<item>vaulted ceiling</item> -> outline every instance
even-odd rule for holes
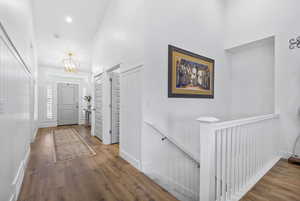
[[[62,60],[70,51],[74,53],[75,58],[80,61],[80,66],[79,70],[86,71],[91,71],[91,46],[95,35],[99,27],[109,0],[90,0],[86,1],[82,0],[33,0],[33,14],[35,26],[37,45],[38,62],[40,66],[63,68]],[[68,20],[73,22],[67,22]]]

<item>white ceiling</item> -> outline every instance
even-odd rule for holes
[[[63,68],[62,61],[68,52],[73,52],[75,57],[80,63],[80,70],[85,71],[91,71],[90,57],[91,55],[91,46],[95,35],[99,27],[109,0],[33,0],[33,11],[37,43],[37,50],[39,66],[46,66]],[[65,21],[66,16],[72,16],[73,22],[69,24]],[[59,38],[54,37],[55,33]]]

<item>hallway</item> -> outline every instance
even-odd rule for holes
[[[146,201],[173,201],[177,200],[171,195],[118,156],[118,145],[103,145],[97,138],[90,136],[90,130],[82,126],[73,126],[90,146],[96,151],[96,155],[91,157],[83,157],[71,160],[58,162],[54,163],[53,156],[54,152],[52,131],[66,128],[66,126],[54,128],[46,128],[40,129],[34,143],[32,144],[30,157],[19,199],[19,201],[112,201],[116,200],[131,201],[135,200]]]
[[[183,1],[165,0],[158,3],[145,0],[97,0],[83,1],[61,0],[0,0],[0,154],[0,201],[300,201],[300,166],[290,164],[291,159],[300,161],[300,90],[296,89],[300,82],[300,26],[295,26],[300,8],[300,1],[292,1],[250,0],[197,0]]]

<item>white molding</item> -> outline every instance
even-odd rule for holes
[[[15,201],[16,199],[15,198],[15,194],[13,193],[10,198],[9,201]]]
[[[30,155],[31,149],[30,145],[29,145],[24,159],[24,163],[25,167],[27,167]]]
[[[121,65],[121,63],[120,63],[118,64],[117,64],[113,66],[112,66],[105,70],[105,72],[109,73],[118,69],[120,69]]]
[[[138,160],[134,157],[123,150],[120,150],[120,155],[123,159],[127,161],[137,169],[141,171],[141,167],[140,163],[141,164],[139,160]]]
[[[63,68],[60,66],[53,66],[40,63],[38,63],[39,68],[44,69],[49,69],[58,70],[63,72],[66,73],[64,70],[62,71]],[[91,74],[92,72],[91,70],[85,69],[79,69],[81,68],[77,69],[77,73]]]
[[[267,35],[265,35],[261,37],[256,38],[252,40],[242,41],[234,42],[236,43],[225,44],[225,46],[224,50],[230,53],[233,50],[247,45],[251,45],[264,42],[272,40],[275,40],[275,35],[273,34],[269,35],[268,33]]]
[[[22,186],[23,181],[25,174],[25,170],[26,170],[29,159],[30,153],[30,146],[28,146],[24,159],[21,162],[17,173],[13,181],[12,186],[14,190],[14,191],[10,199],[10,200],[13,199],[14,201],[17,200]]]
[[[254,185],[268,172],[281,158],[282,157],[276,157],[273,159],[268,163],[252,178],[244,188],[240,190],[239,194],[235,196],[235,197],[227,201],[239,201],[247,192],[251,190]]]
[[[55,127],[57,126],[57,121],[41,121],[43,122],[39,122],[39,124],[38,128],[42,128]]]
[[[165,177],[165,175],[160,174],[151,167],[151,165],[143,164],[143,173],[153,180],[153,181],[161,186],[166,190],[172,194],[178,199],[182,201],[196,201],[198,196],[198,192],[194,192],[180,184],[170,178]]]
[[[125,68],[127,69],[122,69],[120,73],[121,75],[124,74],[131,72],[133,72],[140,69],[141,68],[143,68],[144,64],[139,64],[137,65],[133,65],[133,67]]]
[[[32,137],[31,142],[32,144],[35,140],[38,132],[38,128],[35,128],[34,133]]]
[[[293,153],[285,151],[280,151],[279,153],[281,157],[281,158],[285,159],[289,159],[292,155],[293,157]]]

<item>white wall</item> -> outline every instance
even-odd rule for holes
[[[291,0],[278,2],[267,0],[242,1],[234,0],[191,0],[187,1],[167,0],[156,3],[152,1],[133,1],[129,4],[118,0],[111,2],[96,38],[93,54],[93,71],[98,72],[120,63],[124,64],[124,69],[136,66],[140,63],[144,63],[143,96],[143,118],[150,121],[167,133],[180,141],[193,153],[199,153],[198,128],[194,121],[198,116],[213,116],[223,119],[231,118],[232,114],[237,114],[241,108],[246,107],[250,104],[249,97],[245,96],[240,99],[236,97],[236,92],[243,93],[246,87],[254,95],[254,87],[242,84],[240,88],[231,86],[244,80],[236,77],[242,73],[237,67],[242,65],[247,70],[249,65],[244,61],[254,57],[258,58],[250,65],[255,65],[255,72],[248,73],[258,73],[262,64],[266,67],[259,77],[259,85],[263,85],[258,94],[264,96],[255,98],[255,110],[244,110],[238,115],[247,116],[272,112],[274,108],[281,113],[281,124],[284,134],[285,150],[291,150],[292,142],[298,133],[299,121],[297,117],[297,109],[299,105],[300,93],[294,89],[299,82],[299,48],[292,51],[288,49],[288,40],[299,35],[300,28],[294,25],[300,3]],[[201,99],[167,98],[168,70],[168,43],[215,60],[215,99]],[[274,47],[267,45],[258,46],[233,54],[234,61],[231,63],[225,51],[255,41],[270,37],[275,36]],[[162,174],[165,170],[159,168],[172,167],[185,159],[181,158],[177,159],[176,163],[161,158],[155,163],[162,165],[155,171]],[[143,127],[142,143],[154,142],[157,138],[150,129]],[[150,147],[158,153],[172,153],[172,148],[158,143],[153,143]],[[181,175],[175,172],[166,178],[181,182],[185,189],[188,181],[180,180]],[[151,163],[151,150],[144,153],[133,153],[132,155],[141,155],[143,159],[149,159],[146,163]],[[192,174],[192,164],[186,164]],[[142,150],[148,144],[141,144]],[[274,56],[275,58],[275,70],[273,68]],[[265,80],[262,75],[269,74]],[[275,72],[275,78],[269,75]],[[273,96],[277,98],[272,102]],[[235,109],[233,105],[239,105]],[[247,102],[242,103],[246,98]],[[261,55],[259,51],[266,55]],[[245,76],[249,82],[249,77]]]
[[[226,36],[226,48],[229,48],[260,39],[271,36],[275,36],[275,71],[276,75],[275,80],[275,104],[276,110],[281,114],[281,128],[283,147],[281,148],[285,151],[292,151],[292,146],[297,135],[298,135],[300,126],[300,120],[298,116],[297,111],[300,105],[300,92],[297,87],[298,87],[300,80],[299,76],[300,72],[299,64],[300,62],[300,49],[290,50],[288,40],[300,36],[300,27],[295,24],[298,18],[298,14],[300,10],[300,2],[295,0],[277,1],[275,3],[271,0],[255,0],[251,1],[241,0],[227,0]]]
[[[145,8],[146,12],[145,41],[145,72],[146,76],[145,81],[145,97],[146,101],[145,118],[149,119],[153,119],[165,129],[167,125],[166,122],[169,116],[188,119],[192,121],[202,115],[226,116],[228,113],[228,107],[224,107],[229,103],[230,91],[229,77],[230,73],[226,65],[224,49],[223,48],[223,34],[224,28],[222,19],[224,9],[222,1],[217,0],[205,1],[206,0],[199,1],[193,0],[184,2],[177,0],[168,0],[156,4],[152,2],[147,2]],[[168,74],[168,43],[215,60],[215,99],[184,98],[168,98],[167,94]]]
[[[32,6],[30,0],[26,0],[21,2],[17,0],[0,0],[0,7],[1,11],[0,15],[1,23],[5,25],[5,28],[23,58],[29,67],[31,71],[35,71],[35,66],[36,68],[34,57],[35,57],[34,52],[32,49],[32,46],[35,46],[35,41],[33,25],[32,12]]]
[[[95,41],[93,49],[93,70],[94,74],[104,71],[121,63],[120,71],[122,72],[132,68],[134,68],[144,63],[144,22],[144,0],[133,0],[129,3],[121,0],[115,0],[110,2],[98,32],[95,37]],[[129,130],[120,133],[121,143],[121,152],[125,152],[134,158],[133,161],[140,161],[140,149],[136,148],[141,144],[137,142],[140,137],[141,133],[136,130],[132,133],[129,133],[133,130]],[[133,119],[127,116],[127,121],[128,125],[139,124]],[[108,103],[106,100],[104,103],[105,110],[107,115]],[[106,133],[108,129],[107,120],[104,125]],[[107,140],[107,134],[103,142],[108,142],[111,140]],[[122,93],[122,86],[121,88],[121,95]],[[132,95],[126,94],[130,97]],[[121,103],[122,101],[122,94],[121,96]],[[131,92],[135,94],[135,91]],[[123,143],[121,142],[123,137]],[[136,126],[140,127],[141,125]]]
[[[168,0],[157,3],[150,1],[141,1],[135,0],[128,3],[119,0],[115,0],[110,3],[96,38],[93,54],[93,71],[97,72],[122,62],[121,71],[144,63],[143,96],[143,118],[153,122],[184,143],[191,152],[197,153],[199,149],[198,136],[193,133],[199,131],[195,122],[196,118],[203,115],[211,115],[219,117],[225,117],[229,115],[230,93],[230,71],[227,66],[224,48],[224,27],[223,22],[224,6],[221,0],[204,0],[200,1],[194,0],[184,2],[177,0]],[[186,49],[215,60],[215,99],[171,99],[167,97],[168,69],[168,43]],[[133,159],[138,161],[141,154],[137,146],[145,147],[139,142],[134,143],[130,140],[142,139],[138,134],[127,136],[121,129],[121,150],[136,158]],[[158,153],[172,151],[172,147],[153,144],[152,149],[157,149]],[[182,182],[183,188],[187,188],[188,184],[183,182],[182,177],[174,172],[167,179]],[[157,137],[147,129],[143,129],[143,138],[155,141]],[[178,158],[176,165],[181,161],[191,169],[195,168],[194,164],[184,163],[186,157],[179,154],[182,158]],[[180,128],[176,127],[183,119],[185,123]],[[194,130],[188,136],[184,131],[190,130]],[[121,105],[122,103],[122,81],[121,83]],[[161,174],[163,169],[156,170]],[[122,138],[128,137],[125,142]],[[162,169],[166,167],[164,162]],[[127,121],[132,117],[128,116]],[[188,177],[196,176],[192,174]],[[198,186],[193,186],[195,190]],[[126,132],[130,132],[129,128]]]
[[[224,49],[224,25],[223,21],[224,7],[223,2],[218,0],[191,0],[187,1],[173,0],[165,0],[158,3],[153,3],[153,1],[146,1],[145,6],[146,20],[145,31],[145,78],[144,97],[145,101],[144,110],[144,119],[152,122],[168,134],[184,145],[187,150],[197,155],[199,154],[199,132],[198,125],[194,123],[197,117],[204,116],[215,116],[221,118],[226,118],[229,114],[230,94],[231,96],[230,83],[230,70],[227,65]],[[215,60],[215,95],[214,99],[185,98],[168,98],[168,43],[178,47]],[[147,139],[142,146],[143,162],[150,166],[153,166],[159,179],[159,183],[163,184],[167,181],[174,181],[168,190],[172,191],[172,187],[178,186],[177,190],[184,197],[177,197],[184,200],[197,199],[198,180],[194,181],[187,179],[198,177],[194,170],[195,164],[186,162],[186,156],[179,154],[173,156],[175,160],[169,160],[167,154],[154,162],[151,159],[151,151],[144,152],[143,147],[147,148],[147,143],[156,141],[159,137],[145,127],[142,139]],[[174,147],[167,144],[161,146],[157,143],[153,143],[151,148],[158,153],[174,153]],[[188,189],[192,191],[188,193],[183,189]],[[169,171],[169,174],[163,174]],[[159,164],[158,166],[153,163]]]
[[[0,161],[1,166],[0,171],[0,200],[6,201],[13,198],[19,189],[22,178],[23,168],[26,162],[25,158],[29,150],[29,146],[33,136],[34,98],[34,85],[36,73],[36,58],[34,54],[35,50],[32,18],[31,13],[31,5],[29,0],[20,1],[14,0],[0,0],[0,20],[26,64],[31,71],[29,74],[24,71],[24,66],[20,64],[7,48],[4,46],[1,47],[0,85],[0,125],[1,129],[0,140],[0,150],[1,154]],[[1,37],[5,38],[2,32]]]
[[[268,38],[260,41],[244,45],[228,50],[228,56],[231,69],[231,88],[232,92],[231,99],[231,117],[233,118],[262,115],[274,113],[274,75],[274,38]]]
[[[105,69],[112,67],[122,62],[122,70],[139,65],[143,63],[144,45],[144,0],[133,0],[129,3],[121,0],[115,0],[110,2],[98,32],[95,37],[95,42],[93,48],[93,72],[101,72]]]
[[[49,127],[57,125],[57,83],[61,82],[66,83],[70,83],[79,84],[79,124],[84,124],[84,118],[83,108],[86,108],[86,103],[83,99],[83,96],[87,95],[91,95],[90,73],[80,72],[73,73],[69,73],[65,72],[63,68],[44,67],[40,66],[39,71],[39,78],[38,82],[39,90],[39,127]],[[47,91],[47,86],[51,86],[53,90],[53,107],[52,105],[53,118],[48,120],[47,116],[47,95],[46,97]]]

